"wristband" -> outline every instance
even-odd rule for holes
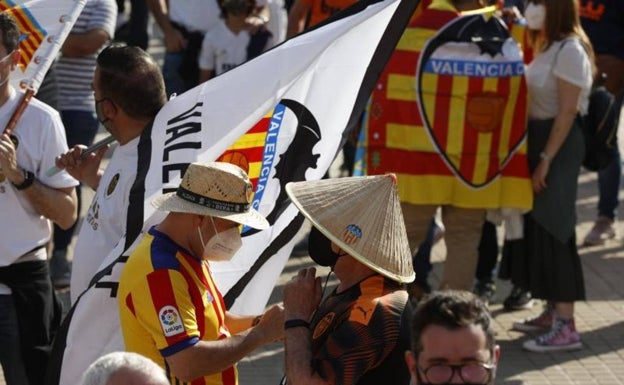
[[[306,321],[302,319],[291,319],[284,322],[284,328],[285,330],[293,328],[302,327],[309,329],[310,325],[309,322]]]
[[[35,177],[33,173],[29,171],[23,170],[24,177],[24,181],[20,184],[16,184],[12,183],[14,187],[18,190],[23,190],[29,187],[34,183]]]

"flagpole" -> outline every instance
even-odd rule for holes
[[[51,44],[44,56],[39,62],[37,70],[28,80],[20,82],[20,87],[25,88],[21,85],[26,85],[24,95],[12,115],[4,130],[5,134],[10,135],[12,134],[25,110],[36,93],[44,77],[59,51],[63,43],[69,34],[72,28],[85,5],[87,0],[75,0],[75,4],[68,13],[60,16],[59,22],[64,24],[56,36],[47,36],[46,38]],[[26,3],[15,5],[22,8]]]
[[[35,93],[34,89],[28,88],[25,93],[24,93],[20,102],[13,113],[4,130],[4,134],[11,136],[18,122],[22,115]]]
[[[91,154],[108,145],[112,143],[116,140],[111,134],[103,139],[95,143],[91,146],[85,149],[81,154],[80,159],[83,160],[87,158]],[[54,166],[47,170],[46,175],[49,177],[53,176],[63,170],[56,166]]]

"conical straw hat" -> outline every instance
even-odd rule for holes
[[[412,265],[412,260],[402,213],[397,193],[396,177],[392,174],[374,176],[338,178],[314,181],[294,182],[286,184],[286,191],[293,202],[304,215],[326,236],[343,250],[372,269],[400,283],[407,283],[414,280],[415,275]]]

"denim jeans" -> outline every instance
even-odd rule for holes
[[[10,295],[0,295],[0,363],[2,367],[7,385],[28,385],[26,374],[22,359],[22,355],[19,336],[18,322],[12,296]]]
[[[71,148],[76,145],[81,144],[90,146],[93,142],[99,126],[98,120],[94,111],[66,110],[61,111],[61,116],[65,129],[68,147]],[[54,224],[54,250],[66,250],[70,242],[75,231],[76,223],[68,229],[64,230]],[[78,198],[78,213],[81,209],[81,200],[80,189],[78,186],[76,190]]]
[[[163,67],[162,71],[167,94],[167,98],[170,98],[173,93],[179,95],[192,88],[194,86],[189,84],[183,79],[179,73],[179,69],[183,62],[184,56],[182,52],[171,53],[167,52],[164,57]]]
[[[615,140],[616,145],[614,149],[615,157],[605,169],[598,171],[599,200],[598,205],[598,216],[602,216],[611,219],[615,219],[619,202],[619,193],[621,184],[622,168],[622,162],[620,152],[617,143],[617,134]],[[619,120],[619,115],[624,97],[622,93],[616,100],[615,105],[617,106],[618,116],[615,120]]]

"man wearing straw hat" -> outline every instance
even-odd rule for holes
[[[345,178],[289,183],[285,189],[295,205],[313,224],[310,240],[310,256],[323,264],[331,266],[339,281],[338,287],[321,302],[322,293],[320,278],[316,276],[315,267],[302,270],[284,287],[285,327],[285,362],[288,385],[313,383],[326,384],[408,384],[409,374],[404,361],[404,352],[409,349],[409,321],[411,306],[407,293],[401,285],[414,280],[411,255],[397,192],[395,175],[389,175]]]
[[[46,246],[51,236],[50,220],[63,228],[71,227],[77,218],[77,200],[74,189],[78,182],[64,172],[53,176],[46,175],[45,171],[53,165],[55,155],[67,149],[65,134],[59,114],[49,106],[33,99],[24,111],[11,136],[4,132],[0,136],[0,211],[1,215],[0,248],[0,361],[8,385],[23,384],[39,385],[43,383],[44,372],[49,356],[50,345],[60,317],[60,309],[55,299],[48,266]],[[6,12],[1,12],[0,18],[0,126],[4,129],[18,106],[23,94],[12,87],[8,81],[12,71],[17,68],[20,59],[19,40],[21,33],[15,19]]]
[[[255,349],[283,337],[283,308],[275,304],[260,317],[245,317],[232,315],[226,309],[221,295],[210,274],[210,261],[227,261],[235,254],[242,244],[238,226],[243,225],[264,230],[270,226],[265,218],[251,207],[252,185],[246,173],[237,166],[222,161],[203,164],[194,163],[189,166],[177,191],[156,198],[152,203],[158,210],[170,212],[161,223],[150,229],[130,257],[120,278],[118,299],[121,324],[126,350],[138,353],[151,359],[167,370],[171,383],[190,382],[204,377],[205,384],[237,384],[236,362]]]

